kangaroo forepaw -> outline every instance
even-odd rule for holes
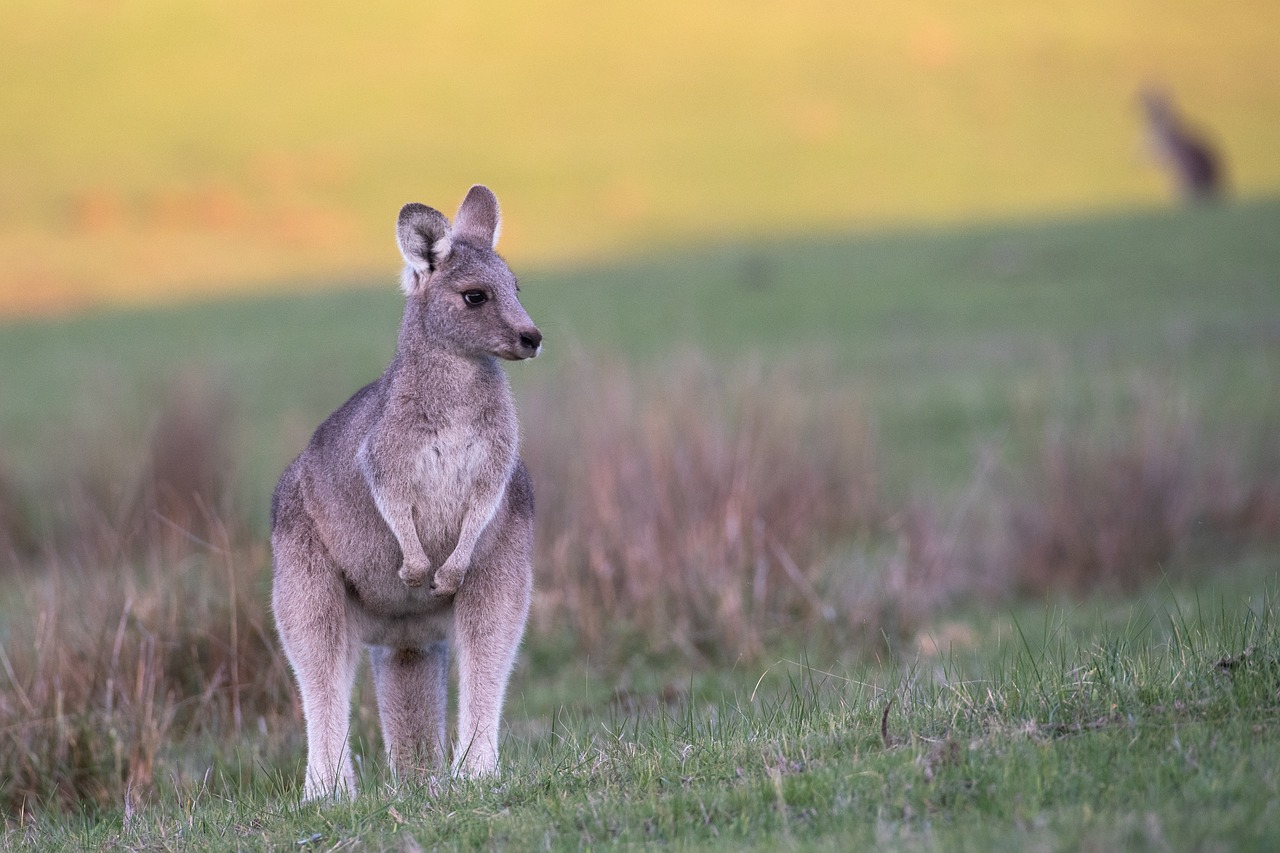
[[[414,588],[422,586],[425,582],[430,573],[430,566],[411,566],[406,563],[401,566],[398,572],[398,577],[408,586]]]
[[[448,596],[456,593],[462,582],[466,570],[451,566],[448,562],[436,571],[432,579],[430,590],[433,595],[440,596]]]

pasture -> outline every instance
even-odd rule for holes
[[[368,684],[352,726],[368,797],[327,808],[300,804],[301,722],[266,612],[265,504],[273,480],[319,419],[386,363],[400,312],[393,265],[377,286],[112,313],[0,327],[0,545],[7,561],[0,601],[0,751],[6,848],[406,849],[489,845],[519,849],[663,843],[689,847],[1081,847],[1144,849],[1275,846],[1280,668],[1275,585],[1280,524],[1280,245],[1280,203],[1264,201],[1186,211],[656,248],[611,263],[521,268],[524,302],[546,336],[547,357],[512,369],[540,505],[535,611],[509,702],[501,781],[390,788],[383,768]]]

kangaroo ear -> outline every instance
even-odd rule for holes
[[[419,203],[410,203],[401,208],[397,224],[397,242],[407,265],[402,285],[407,295],[417,288],[419,282],[428,274],[435,271],[448,256],[452,247],[452,235],[448,220],[439,211]]]
[[[493,192],[483,185],[473,185],[463,201],[455,218],[455,231],[457,236],[468,238],[481,245],[496,248],[501,228],[501,215],[497,199]]]

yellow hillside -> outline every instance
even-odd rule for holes
[[[1235,192],[1252,196],[1280,191],[1280,4],[1270,0],[1221,3],[1160,0],[1034,4],[1012,0],[864,3],[755,0],[623,3],[521,2],[453,3],[250,0],[8,0],[0,37],[0,314],[371,276],[395,280],[393,222],[399,204],[414,199],[451,209],[473,181],[493,185],[509,214],[502,247],[516,265],[569,259],[728,234],[763,234],[1162,203],[1169,191],[1143,151],[1134,91],[1145,81],[1160,81],[1225,150]]]

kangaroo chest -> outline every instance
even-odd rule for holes
[[[426,423],[412,451],[412,475],[416,494],[414,500],[420,531],[424,538],[438,541],[454,539],[477,490],[489,492],[507,479],[511,463],[509,447],[513,444],[501,430],[502,424],[482,419],[478,422]]]
[[[414,478],[423,489],[427,498],[437,500],[441,503],[457,502],[464,497],[478,479],[494,466],[496,454],[494,438],[479,433],[472,427],[445,426],[424,431],[413,461]]]

